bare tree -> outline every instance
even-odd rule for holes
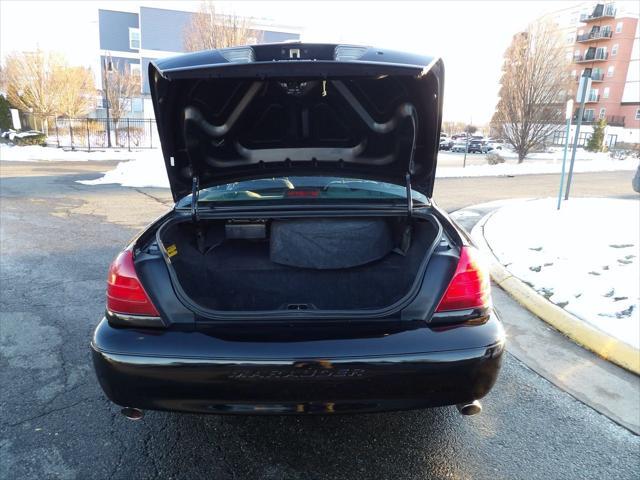
[[[132,98],[140,95],[141,89],[140,76],[131,72],[129,65],[118,61],[112,61],[110,58],[106,60],[109,66],[103,72],[104,76],[103,81],[104,85],[103,90],[105,98],[109,105],[110,115],[114,122],[117,124],[131,108],[131,102]]]
[[[442,128],[443,131],[451,135],[458,133],[464,130],[465,126],[465,122],[453,121],[443,121]]]
[[[64,88],[61,92],[59,98],[57,112],[70,117],[77,117],[86,115],[92,110],[94,102],[95,94],[94,80],[90,69],[82,67],[70,67],[62,70],[60,74],[64,83]]]
[[[255,43],[259,40],[257,31],[251,28],[251,19],[233,14],[223,14],[218,11],[215,4],[212,0],[204,0],[201,5],[199,11],[195,13],[183,33],[183,42],[186,51],[193,51],[208,50]]]
[[[5,94],[6,96],[7,86],[7,75],[6,68],[2,67],[2,65],[0,65],[0,94]]]
[[[13,53],[6,57],[6,71],[7,95],[10,103],[20,110],[31,112],[42,117],[59,113],[60,97],[65,86],[62,72],[67,68],[65,60],[60,54],[48,53],[38,50],[34,52]],[[46,121],[44,127],[46,131]]]
[[[518,155],[518,160],[520,164],[530,151],[539,144],[563,122],[564,103],[570,88],[570,80],[567,69],[564,44],[556,27],[549,22],[536,22],[528,27],[526,31],[516,34],[505,53],[501,82],[500,97],[491,123],[499,127],[502,135],[514,148]]]

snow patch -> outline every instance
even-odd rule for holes
[[[146,151],[137,152],[138,158],[131,161],[119,163],[116,168],[105,173],[104,176],[94,180],[79,180],[78,183],[89,185],[118,184],[128,187],[152,187],[169,188],[169,183],[163,158],[160,150],[144,150]]]
[[[634,200],[590,198],[573,198],[562,204],[561,210],[557,211],[557,199],[549,199],[515,202],[496,211],[484,225],[484,235],[495,256],[510,272],[554,303],[597,328],[636,348],[640,348],[640,201]]]
[[[507,176],[561,173],[561,161],[551,161],[544,159],[527,159],[522,163],[505,163],[494,165],[472,165],[465,167],[439,167],[436,171],[436,178],[450,178],[496,176]],[[591,159],[577,160],[574,164],[574,172],[578,173],[591,172],[618,171],[634,171],[638,166],[638,160],[631,157],[620,160],[615,160],[608,157],[598,156]],[[567,160],[567,170],[570,164]]]

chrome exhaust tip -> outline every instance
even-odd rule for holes
[[[131,407],[125,407],[121,409],[121,414],[127,418],[128,419],[134,421],[141,420],[144,416],[144,412],[141,410],[137,408]]]
[[[477,400],[467,403],[457,404],[456,407],[460,414],[467,416],[475,415],[481,413],[482,409],[482,404]]]

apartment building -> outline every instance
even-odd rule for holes
[[[155,59],[184,53],[183,40],[184,31],[190,23],[194,12],[141,6],[133,11],[123,11],[98,9],[99,57],[99,86],[104,85],[106,67],[131,72],[140,76],[141,89],[139,94],[131,99],[129,117],[136,118],[152,118],[154,114],[150,98],[149,83],[147,74],[149,63]],[[301,30],[295,27],[279,25],[263,20],[255,20],[253,24],[255,34],[252,43],[270,43],[283,41],[300,40]],[[95,116],[103,117],[106,113],[104,98],[100,95],[97,99]]]
[[[581,24],[577,31],[574,48],[572,75],[578,82],[585,69],[590,69],[592,84],[591,89],[587,94],[583,122],[592,123],[604,118],[610,126],[639,131],[640,127],[640,107],[637,76],[637,72],[630,71],[635,44],[636,58],[638,49],[638,18],[617,15],[615,4],[597,4],[591,13],[580,18]],[[626,90],[627,97],[623,103],[623,94]],[[633,96],[634,82],[637,90]],[[633,64],[637,67],[637,59]]]
[[[590,69],[592,82],[591,90],[587,93],[580,144],[584,143],[593,130],[592,125],[605,118],[608,124],[605,143],[612,145],[618,142],[640,143],[640,53],[638,16],[640,7],[636,4],[626,2],[619,6],[614,3],[581,2],[569,7],[546,14],[543,18],[553,21],[557,25],[566,41],[568,67],[576,89],[581,75],[586,69]],[[558,135],[565,135],[560,131]]]

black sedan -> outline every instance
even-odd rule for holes
[[[364,412],[456,405],[464,415],[480,412],[479,400],[489,392],[498,376],[505,339],[503,329],[491,307],[488,273],[469,238],[432,201],[442,108],[443,61],[379,49],[339,45],[273,44],[194,53],[151,63],[150,84],[167,173],[176,204],[173,209],[138,235],[115,259],[108,272],[106,312],[95,331],[91,346],[96,374],[105,394],[131,419],[141,418],[145,409],[227,414],[284,414]]]

